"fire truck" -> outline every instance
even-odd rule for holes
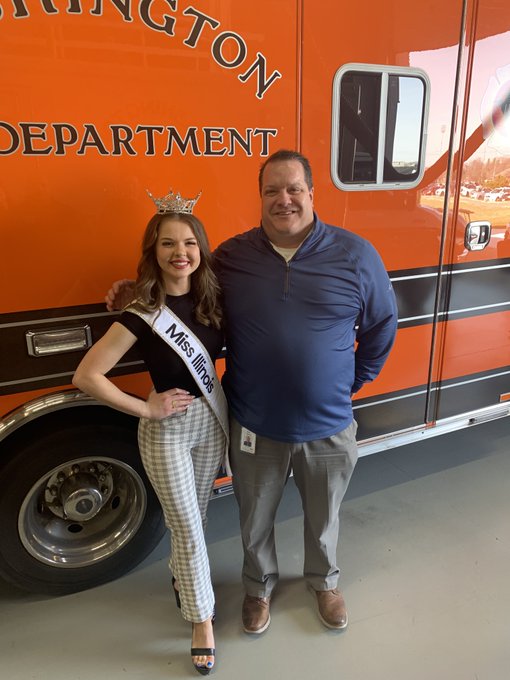
[[[381,254],[398,298],[399,324],[395,347],[379,378],[359,391],[354,402],[361,456],[510,415],[510,6],[506,0],[432,0],[421,2],[367,0],[361,5],[324,0],[260,0],[256,3],[213,0],[0,0],[1,71],[0,76],[0,224],[1,230],[0,373],[0,575],[24,590],[58,595],[88,588],[123,575],[148,555],[164,534],[161,511],[138,458],[135,419],[98,403],[72,387],[72,375],[83,354],[116,318],[105,308],[104,295],[114,280],[134,276],[143,229],[154,208],[145,191],[161,196],[174,189],[189,197],[203,191],[197,213],[206,226],[213,246],[259,223],[258,170],[266,156],[281,148],[297,149],[309,158],[314,172],[315,208],[323,221],[349,229],[368,239]],[[115,368],[111,377],[123,390],[145,397],[151,386],[142,361],[133,349]],[[215,496],[230,490],[230,478],[218,478]]]

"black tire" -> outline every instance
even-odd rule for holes
[[[32,592],[59,595],[80,591],[115,579],[136,566],[155,548],[165,531],[160,505],[144,472],[139,456],[135,430],[116,424],[100,424],[96,426],[77,424],[65,426],[61,431],[43,430],[28,441],[21,441],[9,450],[8,460],[0,469],[0,575],[15,585]],[[62,507],[61,498],[67,499]]]

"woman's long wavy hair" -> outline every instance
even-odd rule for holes
[[[178,213],[167,213],[165,214],[155,214],[148,222],[142,241],[142,254],[137,267],[138,276],[135,285],[135,306],[146,311],[154,311],[162,307],[165,303],[166,292],[163,278],[156,254],[156,247],[160,226],[165,219],[176,220],[188,224],[197,240],[200,252],[200,265],[191,275],[191,291],[194,307],[194,316],[199,323],[220,329],[222,321],[222,311],[220,303],[220,287],[211,265],[211,251],[204,226],[198,218],[190,214]]]

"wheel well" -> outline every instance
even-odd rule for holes
[[[125,414],[101,404],[90,404],[92,405],[75,406],[45,414],[28,422],[16,430],[2,442],[2,453],[0,457],[0,466],[9,461],[12,454],[20,447],[49,432],[60,431],[86,425],[93,427],[104,425],[114,425],[132,432],[135,439],[138,425],[138,418]]]

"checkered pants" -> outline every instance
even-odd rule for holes
[[[207,506],[215,479],[222,461],[225,448],[225,437],[216,417],[204,398],[195,398],[185,413],[174,415],[161,420],[140,419],[138,438],[141,457],[148,476],[162,506],[166,525],[170,529],[172,548],[169,566],[179,585],[183,618],[189,621],[198,622],[204,621],[212,615],[214,607],[214,597],[204,533]]]

